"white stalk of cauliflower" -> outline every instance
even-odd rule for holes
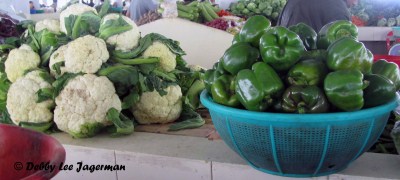
[[[39,102],[39,98],[37,92],[42,89],[48,88],[52,88],[51,84],[47,80],[43,78],[48,73],[41,70],[36,70],[28,73],[13,83],[11,85],[8,91],[7,98],[7,103],[6,107],[14,124],[38,130],[43,131],[49,128],[52,124],[53,114],[51,110],[54,106],[53,100],[49,99]]]
[[[15,82],[18,78],[22,77],[24,73],[28,70],[33,69],[38,67],[40,63],[40,59],[39,55],[32,50],[28,45],[22,45],[20,48],[11,50],[5,62],[5,71],[7,75],[7,77],[11,82]]]
[[[64,62],[64,67],[59,64],[61,70],[62,68],[61,75],[65,72],[74,73],[81,73],[79,72],[88,73],[96,73],[100,69],[102,64],[106,62],[109,58],[109,54],[107,50],[106,43],[101,39],[95,37],[91,35],[85,35],[87,36],[80,37],[64,46],[60,47],[57,51],[54,52],[50,58],[49,67],[54,75],[55,69],[54,64]]]
[[[100,32],[102,36],[102,30],[105,29],[106,33],[111,33],[112,31],[116,32],[120,27],[114,27],[106,27],[104,26],[108,26],[107,21],[108,23],[112,22],[109,20],[118,20],[125,21],[124,24],[127,23],[126,25],[131,26],[130,30],[110,36],[110,37],[106,38],[106,42],[112,45],[115,45],[115,49],[118,50],[125,52],[133,49],[138,46],[140,37],[140,34],[139,29],[135,23],[129,18],[128,17],[113,13],[114,14],[109,14],[105,16],[102,20],[100,27]]]
[[[102,128],[108,125],[122,123],[120,122],[116,123],[110,116],[110,115],[118,118],[119,113],[121,110],[121,102],[115,91],[114,85],[106,77],[102,76],[99,77],[92,74],[86,74],[77,76],[69,80],[67,84],[55,99],[56,107],[54,111],[54,121],[59,129],[68,133],[75,137],[81,138],[86,137],[90,137],[94,135]],[[131,126],[128,127],[129,131],[128,134],[133,132],[133,126],[131,121]]]
[[[181,88],[177,85],[171,85],[164,89],[167,93],[166,95],[162,96],[155,90],[150,92],[145,92],[140,96],[140,100],[131,108],[131,110],[136,120],[141,124],[163,123],[167,123],[175,121],[179,118],[182,111],[182,95]]]
[[[58,34],[60,34],[60,22],[59,20],[51,19],[43,19],[45,20],[38,21],[35,26],[35,31],[38,32],[42,30],[46,29],[53,33]]]
[[[68,7],[63,11],[60,14],[60,28],[61,32],[65,33],[66,35],[67,31],[67,30],[65,26],[65,18],[69,17],[71,15],[80,15],[86,12],[92,12],[96,14],[97,14],[97,12],[95,8],[89,6],[84,4],[78,3],[79,4],[74,4]]]

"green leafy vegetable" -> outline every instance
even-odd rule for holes
[[[106,21],[105,23],[100,25],[99,34],[100,32],[99,37],[105,40],[114,35],[118,34],[131,30],[133,27],[123,19],[121,15],[120,15],[118,19],[111,19]]]
[[[196,112],[192,109],[194,108],[186,102],[183,105],[183,111],[182,111],[180,119],[182,119],[182,121],[173,124],[169,127],[168,131],[176,131],[180,130],[185,129],[197,128],[202,126],[205,124],[205,120]]]
[[[106,118],[107,116],[107,119],[113,122],[114,126],[112,126],[111,132],[112,132],[111,136],[114,137],[120,136],[123,135],[129,135],[133,133],[134,131],[133,121],[128,118],[121,113],[118,112],[115,108],[111,108],[107,113]]]
[[[128,65],[117,64],[106,68],[101,69],[98,73],[98,75],[103,76],[107,76],[108,79],[114,83],[120,84],[129,87],[135,85],[139,80],[139,74],[137,67],[132,66]]]
[[[65,66],[65,62],[63,60],[62,62],[58,62],[52,65],[51,68],[52,70],[56,71],[56,74],[59,75],[61,74],[61,67]]]
[[[69,15],[71,16],[65,18],[65,24],[67,32],[67,35],[74,39],[84,36],[89,34],[94,35],[96,34],[100,26],[101,18],[93,12],[86,12],[80,15]]]

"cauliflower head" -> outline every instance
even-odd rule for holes
[[[63,11],[60,14],[60,28],[61,32],[66,33],[67,33],[67,31],[65,25],[65,18],[70,16],[71,15],[78,15],[83,14],[83,13],[93,11],[96,15],[97,13],[96,9],[87,5],[79,3],[76,4],[74,4],[68,7]]]
[[[116,35],[110,36],[112,37],[107,38],[106,42],[112,45],[115,45],[116,50],[127,51],[129,51],[138,46],[140,37],[140,34],[139,29],[135,23],[129,18],[125,16],[122,16],[123,20],[124,20],[133,27],[132,28],[132,29],[128,31]],[[104,17],[102,21],[102,25],[103,24],[108,20],[118,19],[121,15],[113,13],[114,14],[109,14]]]
[[[40,59],[39,55],[32,50],[28,45],[22,45],[20,48],[11,50],[5,62],[5,71],[7,75],[7,77],[11,82],[15,82],[16,80],[24,75],[25,71],[38,67],[40,63]]]
[[[30,72],[24,76],[20,78],[15,82],[11,84],[7,96],[7,104],[6,106],[12,120],[17,126],[21,122],[26,122],[37,123],[50,122],[53,118],[53,114],[50,108],[54,107],[54,103],[52,100],[48,100],[38,103],[37,104],[38,97],[37,93],[40,89],[52,87],[50,83],[43,79],[40,73],[45,73],[39,70],[35,70]]]
[[[194,72],[200,71],[204,71],[207,69],[199,65],[195,65],[191,64],[187,66],[191,71],[196,71]]]
[[[153,57],[158,57],[160,60],[159,65],[160,63],[160,68],[166,72],[169,72],[174,70],[176,66],[176,55],[172,52],[170,50],[166,45],[158,41],[156,41],[144,51],[143,56],[144,58]]]
[[[164,89],[167,93],[166,95],[162,96],[155,90],[151,92],[144,92],[140,97],[139,102],[134,105],[131,110],[135,118],[140,124],[163,123],[167,123],[172,122],[179,118],[182,111],[182,97],[181,88],[177,85],[171,85]]]
[[[59,62],[65,62],[65,58],[64,57],[66,48],[67,50],[67,45],[62,45],[64,46],[60,46],[56,51],[54,51],[50,57],[49,65],[50,73],[52,76],[56,76],[57,73],[56,72],[52,67],[53,67],[53,65]],[[61,72],[60,75],[64,74],[65,72],[66,71],[64,66],[60,67]]]
[[[45,20],[38,21],[35,26],[35,31],[38,32],[44,29],[46,29],[53,33],[58,34],[60,34],[60,22],[59,20],[51,19],[43,19]]]
[[[54,121],[59,129],[68,133],[75,137],[89,137],[94,135],[101,127],[113,124],[105,117],[109,109],[114,108],[120,112],[121,110],[121,102],[112,83],[107,77],[103,76],[98,77],[98,76],[91,74],[86,74],[72,78],[60,93],[55,99],[56,107],[54,111]]]
[[[65,68],[65,72],[76,73],[82,72],[85,73],[96,73],[100,69],[102,64],[106,62],[109,58],[109,54],[107,50],[106,43],[101,39],[95,37],[91,35],[85,35],[87,36],[80,37],[73,41],[67,44],[67,47],[64,52]]]

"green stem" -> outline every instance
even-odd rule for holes
[[[100,38],[105,40],[114,35],[122,33],[128,31],[132,29],[132,26],[128,25],[129,26],[121,26],[114,28],[108,28],[104,30],[100,33]]]
[[[40,123],[24,122],[20,122],[20,125],[19,126],[40,132],[43,132],[50,128],[52,126],[53,122],[44,122]]]
[[[304,102],[300,102],[301,103],[298,103],[297,107],[299,115],[300,114],[305,114],[306,112],[306,103]]]
[[[12,49],[17,48],[15,46],[7,44],[3,44],[1,45],[0,46],[0,50]]]
[[[30,25],[28,29],[28,33],[29,35],[32,39],[32,40],[34,43],[37,49],[41,48],[40,47],[40,46],[37,40],[34,35],[34,30],[32,25]]]
[[[132,66],[128,65],[116,64],[118,65],[114,65],[100,70],[98,73],[99,76],[106,76],[108,75],[116,70],[126,67],[127,67],[127,68]]]
[[[124,135],[129,135],[133,133],[134,132],[134,128],[133,123],[130,119],[127,118],[122,115],[120,117],[120,113],[114,108],[111,108],[107,113],[107,119],[113,123],[115,128],[112,131],[112,132],[111,136],[114,137]]]
[[[152,71],[156,76],[159,76],[166,80],[171,81],[176,81],[176,78],[175,77],[171,77],[171,76],[163,72],[156,69]]]
[[[143,58],[127,59],[123,59],[115,57],[113,57],[113,60],[116,62],[127,65],[132,65],[149,64],[156,63],[160,62],[159,58],[152,57],[148,58]]]
[[[72,39],[74,39],[78,38],[80,34],[79,33],[79,29],[81,21],[82,17],[81,19],[82,16],[77,16],[77,18],[74,23],[71,34]]]

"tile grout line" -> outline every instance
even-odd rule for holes
[[[116,167],[117,165],[116,156],[116,152],[117,151],[113,150],[114,156],[114,163]],[[118,169],[115,174],[116,178],[116,180],[118,180]]]
[[[211,180],[213,180],[213,161],[210,161],[210,165],[211,169],[210,168],[211,176]]]

